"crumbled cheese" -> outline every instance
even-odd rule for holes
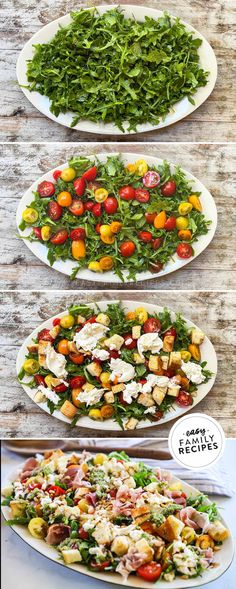
[[[196,552],[195,552],[189,547],[181,541],[173,541],[173,561],[176,567],[177,571],[185,575],[189,576],[193,576],[196,574],[197,566],[199,562],[199,558]]]
[[[89,553],[92,555],[94,555],[99,558],[100,557],[104,557],[104,552],[101,547],[97,546],[93,547],[92,546],[89,550]]]
[[[205,380],[203,375],[202,374],[202,369],[200,365],[193,362],[182,362],[181,368],[191,382],[196,384],[200,384]]]
[[[147,382],[143,385],[142,392],[145,393],[150,393],[152,390],[154,386],[167,387],[170,381],[169,377],[152,374],[148,374],[146,378]]]
[[[101,389],[99,389],[95,387],[89,391],[80,391],[76,398],[78,400],[83,403],[86,403],[87,407],[89,405],[93,405],[99,402],[101,399],[103,395],[105,389],[99,388]]]
[[[111,358],[110,367],[112,371],[111,376],[111,380],[114,381],[116,376],[117,377],[118,377],[119,382],[127,382],[133,379],[135,375],[135,370],[134,366],[118,358],[116,359]]]
[[[73,340],[78,348],[82,348],[85,351],[91,351],[95,349],[99,340],[101,340],[109,330],[109,328],[99,323],[87,323],[80,331],[76,333]]]
[[[59,398],[57,394],[55,392],[48,388],[43,386],[44,385],[39,385],[39,386],[37,390],[43,394],[46,398],[56,404],[59,402]]]
[[[144,412],[144,414],[155,414],[156,412],[156,406],[154,405],[155,406],[148,407]]]
[[[142,386],[141,384],[134,381],[132,381],[126,385],[124,390],[123,393],[123,398],[128,404],[132,403],[133,399],[136,399],[141,391],[142,391]]]
[[[57,353],[51,345],[49,345],[46,349],[46,355],[45,362],[46,368],[52,372],[55,376],[59,378],[63,378],[67,376],[67,372],[65,368],[67,362],[66,357],[62,354]]]
[[[148,333],[141,335],[139,339],[137,340],[137,344],[138,352],[142,359],[143,358],[144,358],[143,352],[150,351],[154,354],[156,354],[161,350],[163,346],[163,342],[162,340],[159,336],[157,332],[151,332],[153,333]]]
[[[92,353],[93,358],[103,361],[105,361],[109,359],[110,358],[110,354],[107,350],[95,348]]]

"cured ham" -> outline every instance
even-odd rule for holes
[[[60,523],[56,524],[54,524],[50,526],[49,526],[46,538],[46,542],[51,545],[58,545],[68,537],[70,536],[70,532],[71,530],[70,526]]]

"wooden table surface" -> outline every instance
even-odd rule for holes
[[[2,373],[0,419],[2,426],[1,436],[6,437],[103,437],[125,437],[167,437],[173,420],[164,426],[151,427],[127,433],[121,432],[117,433],[76,427],[72,430],[68,425],[45,413],[30,399],[16,380],[15,363],[19,348],[31,331],[47,319],[79,301],[99,301],[100,298],[142,301],[169,307],[175,311],[179,311],[187,318],[194,322],[206,332],[215,347],[219,363],[217,378],[214,386],[205,399],[198,405],[197,410],[206,413],[219,420],[229,438],[235,435],[236,421],[235,388],[233,384],[236,378],[235,347],[236,292],[230,292],[174,292],[162,291],[157,293],[153,292],[107,292],[103,293],[96,291],[88,293],[84,290],[79,293],[64,291],[62,292],[27,292],[4,293],[1,309],[0,326],[0,348]]]
[[[86,133],[68,129],[48,119],[33,107],[18,87],[15,70],[18,56],[25,43],[43,26],[72,10],[98,4],[118,4],[112,0],[97,0],[90,2],[83,0],[58,0],[40,0],[36,3],[25,0],[2,0],[1,59],[0,77],[1,89],[0,112],[0,141],[31,141],[35,138],[41,141],[105,141],[107,136]],[[235,47],[235,42],[233,37],[234,9],[234,1],[216,0],[179,0],[177,4],[175,0],[145,0],[133,0],[135,4],[166,10],[191,24],[205,36],[215,50],[219,70],[217,84],[212,94],[205,103],[188,117],[168,128],[143,134],[136,134],[131,137],[136,141],[212,141],[233,141],[236,136],[236,113],[234,95],[234,85],[235,75],[233,63]],[[117,136],[117,141],[130,141],[128,136]],[[131,0],[120,0],[120,4],[133,3]]]
[[[15,222],[15,215],[19,200],[31,183],[51,168],[59,166],[74,154],[89,154],[110,151],[132,152],[166,158],[184,167],[198,177],[206,186],[215,198],[219,216],[216,234],[208,248],[197,258],[182,269],[167,276],[139,282],[118,285],[118,289],[195,289],[218,290],[236,287],[235,240],[235,173],[236,145],[194,144],[163,144],[159,145],[149,144],[132,144],[119,145],[109,144],[94,144],[70,145],[66,144],[26,145],[7,144],[2,147],[0,159],[2,178],[1,185],[5,187],[0,192],[0,205],[2,209],[0,224],[0,288],[5,289],[82,289],[110,289],[117,287],[104,282],[100,284],[83,280],[70,281],[68,277],[45,265],[33,255],[22,240],[18,238]]]

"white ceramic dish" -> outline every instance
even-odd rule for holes
[[[148,583],[141,579],[130,575],[128,579],[125,583],[125,587],[133,587],[141,589],[149,589],[153,587],[160,589],[187,589],[191,587],[198,587],[204,584],[214,581],[222,575],[228,568],[232,562],[234,550],[232,535],[223,543],[220,551],[216,552],[215,559],[218,563],[217,567],[205,571],[199,578],[189,579],[176,578],[173,582],[159,581],[155,583]],[[65,567],[67,566],[58,558],[58,554],[56,549],[46,544],[45,540],[38,540],[32,537],[27,527],[16,525],[11,527],[18,535],[22,539],[30,546],[42,555],[59,564]],[[98,580],[119,585],[124,587],[124,583],[121,576],[116,573],[98,573],[87,570],[86,566],[78,564],[73,564],[68,567],[80,573]],[[199,493],[197,489],[182,481],[181,480],[183,491],[188,495],[196,495]],[[9,507],[3,506],[2,511],[6,520],[10,518],[10,511]],[[4,483],[3,488],[11,482],[17,477],[17,470]],[[228,528],[227,524],[220,518],[223,524]],[[174,481],[179,482],[179,479],[173,477]],[[19,463],[19,469],[23,465]]]
[[[195,177],[184,169],[187,180],[192,181],[193,192],[201,192],[201,201],[206,219],[211,221],[208,233],[199,237],[198,241],[194,245],[195,254],[193,258],[187,259],[181,259],[175,254],[172,260],[167,263],[163,270],[156,274],[147,271],[137,274],[136,281],[158,278],[181,268],[196,258],[199,254],[203,252],[213,239],[217,224],[217,211],[215,202],[212,196],[202,183]],[[31,203],[33,199],[33,192],[37,191],[37,187],[39,183],[45,180],[54,182],[53,175],[54,168],[35,181],[26,192],[19,203],[16,215],[17,228],[22,220],[22,214],[27,205]],[[93,272],[86,268],[80,270],[77,275],[78,279],[89,280],[95,282],[122,283],[119,277],[112,271],[106,272],[101,274]],[[125,154],[120,154],[125,165],[134,162],[138,159],[144,158],[149,166],[157,166],[163,163],[162,159],[140,154],[123,153]],[[45,264],[50,265],[47,256],[48,249],[42,242],[30,242],[27,238],[23,241],[33,253]],[[75,261],[69,260],[65,261],[59,260],[54,263],[53,268],[65,274],[70,276],[72,271],[79,264]],[[19,230],[20,236],[27,236],[32,232],[31,228],[27,228],[24,232]],[[100,161],[105,162],[109,154],[97,154]],[[68,162],[58,167],[61,169],[68,167]],[[127,282],[127,272],[124,272],[125,282]],[[175,166],[171,163],[171,169],[174,173]],[[93,161],[95,156],[91,156],[91,161]]]
[[[161,425],[181,416],[194,407],[206,396],[213,386],[216,377],[217,369],[217,357],[213,345],[206,336],[201,348],[202,361],[207,361],[207,367],[213,374],[212,378],[206,383],[199,385],[198,392],[191,407],[181,408],[176,405],[175,409],[171,409],[159,422],[140,421],[137,427],[139,429]],[[19,351],[16,364],[17,374],[20,372],[27,353],[27,346],[32,343],[32,339],[36,338],[39,331],[44,328],[51,329],[54,317],[49,319],[37,327],[25,340]],[[113,431],[121,431],[119,425],[111,419],[105,420],[104,422],[92,420],[87,416],[83,416],[78,420],[77,425],[81,427]],[[161,312],[163,308],[157,305],[143,303],[139,301],[139,306],[144,306],[148,312],[152,314]],[[124,301],[124,305],[127,311],[131,311],[137,306],[137,302],[133,301]],[[55,411],[52,416],[70,424],[70,420],[63,415],[60,411]],[[37,389],[31,389],[23,384],[22,385],[25,391],[34,402],[34,397]],[[101,311],[105,312],[108,303],[116,302],[118,301],[97,301]],[[38,404],[39,407],[48,413],[50,413],[46,402]],[[196,325],[186,319],[187,326],[190,328]],[[60,317],[67,314],[67,310],[62,313],[55,316]],[[174,321],[175,314],[171,313]],[[90,307],[95,308],[92,302]],[[27,378],[30,381],[32,377]]]
[[[57,117],[50,112],[50,99],[41,95],[37,92],[29,92],[24,86],[28,84],[26,75],[27,67],[27,61],[32,59],[34,53],[33,49],[33,45],[37,44],[48,43],[55,35],[60,26],[67,26],[71,20],[70,13],[43,27],[26,43],[19,56],[17,64],[17,77],[24,93],[30,102],[41,112],[52,120],[65,126],[70,128],[74,115],[72,112],[61,114]],[[200,65],[204,70],[209,72],[208,82],[205,87],[198,88],[194,97],[195,104],[193,105],[185,98],[175,104],[175,108],[158,125],[144,124],[137,126],[137,132],[145,132],[160,128],[164,128],[182,119],[190,114],[200,106],[209,96],[213,90],[217,79],[217,62],[213,49],[205,38],[195,29],[190,25],[182,21],[185,25],[187,30],[202,40],[202,44],[199,49]],[[111,123],[107,124],[93,122],[88,120],[78,122],[74,129],[87,132],[114,135],[123,135],[122,131],[117,128],[115,124]],[[146,16],[156,19],[163,15],[163,11],[143,6],[130,5],[129,4],[121,6],[126,17],[133,17],[137,20],[143,22]],[[102,5],[96,7],[100,15],[114,7],[114,5]],[[124,125],[125,134],[135,133],[127,130],[128,126],[126,122]]]

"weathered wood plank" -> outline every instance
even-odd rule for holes
[[[151,292],[109,292],[101,293],[97,291],[92,292],[80,291],[79,293],[66,291],[28,292],[26,297],[25,292],[6,292],[2,294],[2,304],[0,310],[0,324],[1,328],[0,343],[0,360],[2,368],[2,382],[0,386],[1,400],[1,410],[0,415],[3,437],[99,437],[103,435],[100,430],[88,430],[78,427],[72,430],[66,424],[47,415],[29,399],[16,380],[15,369],[15,361],[18,350],[27,335],[49,317],[62,311],[69,305],[81,301],[99,301],[99,299],[114,299],[141,301],[163,305],[167,305],[175,311],[179,311],[204,329],[215,347],[219,363],[216,383],[211,391],[198,407],[198,410],[217,418],[225,430],[226,436],[235,436],[236,418],[234,383],[236,374],[236,369],[233,352],[236,342],[235,324],[236,314],[236,292],[173,292],[169,291]],[[129,433],[118,432],[118,437],[124,436],[145,437],[166,437],[173,422],[165,425]],[[106,432],[106,437],[111,437],[115,434]]]

